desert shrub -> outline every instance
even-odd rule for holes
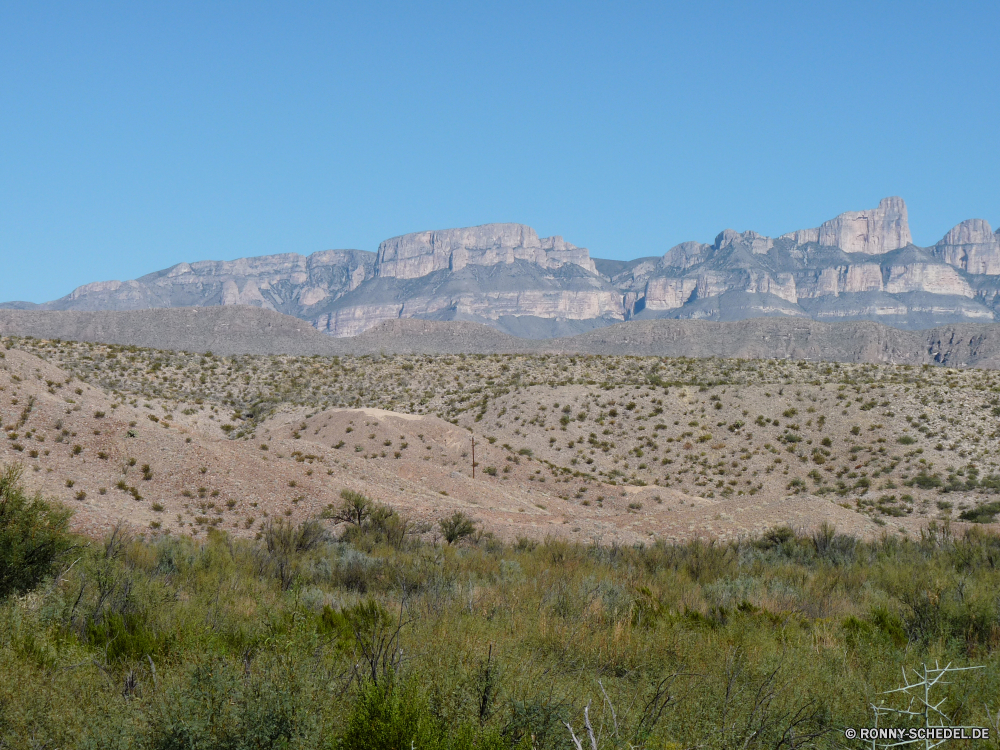
[[[794,544],[795,540],[795,533],[789,526],[781,526],[767,530],[756,543],[757,548],[764,550],[772,550]]]
[[[961,512],[959,515],[960,520],[969,521],[975,523],[993,523],[1000,512],[1000,502],[990,502]]]
[[[268,522],[263,532],[263,541],[268,552],[272,554],[283,555],[311,550],[323,541],[326,535],[325,529],[318,521],[310,520],[296,525],[279,518]]]
[[[368,599],[349,608],[338,611],[326,606],[321,615],[320,624],[322,629],[338,637],[342,645],[352,651],[356,657],[355,676],[363,682],[390,684],[398,670],[402,656],[400,649],[400,635],[407,622],[403,617],[402,608],[396,617],[375,599]]]
[[[298,525],[281,518],[268,520],[261,534],[263,546],[255,550],[256,568],[259,574],[272,576],[281,582],[282,589],[287,590],[292,586],[300,572],[302,554],[314,549],[327,538],[327,532],[318,520],[308,520]]]
[[[448,544],[454,544],[462,539],[473,535],[476,531],[475,522],[469,517],[461,511],[456,511],[454,514],[439,521],[439,526],[444,537]]]
[[[98,621],[89,619],[86,624],[85,638],[88,643],[102,650],[108,660],[113,662],[126,659],[135,660],[149,656],[162,654],[168,650],[170,639],[165,633],[158,632],[150,627],[144,612],[109,612]]]
[[[218,656],[208,656],[192,665],[183,679],[169,689],[152,722],[150,744],[153,750],[188,750],[192,748],[208,748],[224,750],[255,750],[318,746],[321,736],[315,720],[302,704],[296,678],[284,671],[274,674],[271,669],[255,674],[243,665],[238,666]]]
[[[72,544],[68,529],[71,512],[63,507],[43,501],[39,495],[29,498],[26,494],[21,481],[22,467],[8,464],[0,474],[0,600],[12,594],[21,594],[32,589],[51,573]]]
[[[329,507],[323,512],[322,517],[346,524],[341,536],[342,541],[352,542],[357,545],[370,547],[380,543],[386,543],[395,548],[400,549],[404,547],[413,535],[420,532],[422,528],[388,506],[373,501],[360,493],[345,488],[341,493],[342,502],[339,506]]]
[[[916,486],[922,489],[930,489],[939,488],[944,484],[938,474],[928,474],[926,470],[922,470],[910,480],[906,482],[907,486]]]
[[[345,731],[337,738],[337,747],[347,750],[396,750],[400,748],[425,748],[429,750],[464,750],[469,747],[484,750],[510,750],[517,746],[495,729],[479,727],[469,720],[456,724],[443,722],[434,712],[418,681],[414,679],[403,683],[397,680],[365,684],[359,692],[346,723]]]
[[[406,747],[431,747],[433,733],[418,697],[411,687],[409,691],[388,680],[384,684],[371,683],[366,685],[359,695],[348,721],[346,730],[340,739],[340,746],[346,750],[393,750]]]

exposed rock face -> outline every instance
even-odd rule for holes
[[[625,265],[611,280],[630,295],[629,318],[671,317],[723,320],[772,315],[813,317],[822,320],[877,319],[905,327],[928,326],[965,320],[990,321],[1000,300],[1000,279],[985,275],[996,266],[1000,272],[1000,250],[994,247],[998,239],[984,221],[963,222],[933,249],[926,250],[910,245],[906,206],[900,198],[886,198],[872,211],[845,213],[815,229],[794,231],[773,240],[752,232],[723,231],[711,246],[688,241],[671,249],[660,259],[646,258]]]
[[[896,197],[882,199],[877,209],[858,212],[846,212],[820,226],[818,244],[837,247],[849,253],[880,254],[910,245],[912,241],[908,225],[907,209],[903,199]]]
[[[355,250],[329,250],[310,255],[284,254],[241,259],[233,261],[182,263],[136,280],[99,282],[81,286],[65,297],[41,306],[43,310],[131,310],[164,307],[185,307],[219,305],[251,305],[302,317],[352,291],[374,274],[375,253]]]
[[[726,229],[715,238],[714,248],[717,250],[722,250],[736,243],[741,244],[754,255],[768,253],[774,244],[774,240],[752,231],[748,231],[743,233],[738,233],[730,229]]]
[[[624,320],[623,294],[605,279],[575,263],[561,264],[549,269],[528,261],[517,259],[492,265],[470,264],[458,271],[443,269],[415,279],[380,276],[364,285],[358,294],[345,296],[327,313],[312,321],[318,329],[336,336],[354,336],[379,322],[399,318],[418,318],[440,320],[468,320],[490,323],[502,328],[501,321],[507,317],[529,316],[560,321],[601,320],[604,324]]]
[[[838,248],[848,253],[880,254],[905,247],[912,243],[908,222],[907,209],[902,197],[883,198],[876,209],[856,212],[846,212],[824,223],[817,229],[801,230],[784,235],[780,239],[789,239],[797,245],[811,243]]]
[[[532,228],[517,224],[490,224],[471,228],[413,233],[383,241],[378,249],[377,276],[405,279],[419,278],[444,269],[458,271],[469,265],[493,266],[501,263],[510,264],[517,260],[525,260],[546,269],[557,268],[567,263],[576,264],[593,273],[597,271],[586,249],[573,246],[558,236],[540,239]]]
[[[973,274],[1000,275],[1000,232],[994,234],[988,222],[980,219],[975,219],[962,222],[948,232],[945,236],[933,249],[934,255],[948,264]]]
[[[983,220],[962,221],[931,249],[912,246],[905,203],[899,198],[885,198],[876,209],[845,213],[815,228],[794,231],[774,239],[751,231],[724,230],[709,244],[685,241],[662,254],[625,261],[593,260],[587,250],[555,237],[541,238],[528,226],[507,223],[409,234],[383,241],[377,252],[331,250],[307,256],[285,254],[223,262],[183,263],[132,281],[99,282],[82,286],[64,298],[39,306],[21,302],[0,306],[17,309],[108,310],[245,304],[296,316],[333,337],[353,337],[383,322],[405,319],[480,322],[519,336],[546,337],[569,335],[630,319],[681,318],[723,321],[772,316],[834,320],[877,319],[903,328],[928,327],[965,321],[994,321],[1000,306],[1000,236]]]

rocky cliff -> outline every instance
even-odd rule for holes
[[[229,305],[250,305],[302,317],[356,289],[366,280],[374,277],[375,253],[356,250],[328,250],[307,256],[288,254],[255,257],[223,262],[209,261],[185,263],[129,281],[111,281],[91,283],[79,287],[65,297],[42,305],[7,304],[12,307],[56,310],[133,310],[154,308]]]
[[[961,223],[948,232],[943,239],[934,246],[933,251],[935,257],[950,265],[976,275],[1000,275],[1000,231],[994,234],[988,222],[980,219],[973,219]]]
[[[905,201],[890,196],[873,209],[843,213],[815,228],[798,230],[773,238],[751,231],[723,230],[711,244],[689,241],[633,261],[604,261],[559,237],[540,238],[531,227],[511,223],[413,233],[383,241],[375,253],[358,250],[330,250],[306,256],[287,254],[220,262],[183,263],[132,281],[97,282],[80,287],[65,297],[43,305],[8,303],[0,307],[58,310],[129,310],[163,307],[251,305],[299,317],[333,337],[355,336],[382,322],[407,318],[480,322],[518,336],[537,338],[571,335],[630,319],[673,318],[723,321],[776,316],[822,320],[877,320],[900,328],[924,328],[957,322],[994,322],[1000,305],[1000,236],[981,218],[961,222],[930,249],[912,245]]]
[[[815,229],[801,230],[782,236],[783,239],[791,239],[798,245],[813,243],[824,246],[835,247],[849,253],[880,254],[910,245],[912,241],[908,225],[907,207],[901,197],[889,197],[882,200],[877,208],[865,211],[843,213]]]
[[[931,249],[912,246],[905,203],[899,198],[885,198],[874,210],[844,213],[814,229],[800,230],[772,239],[753,232],[723,231],[711,245],[689,242],[673,247],[660,258],[644,258],[618,269],[611,279],[629,301],[628,316],[637,319],[664,317],[722,320],[775,315],[806,317],[822,320],[876,319],[902,328],[915,328],[962,321],[993,322],[1000,291],[1000,241],[985,221],[972,219],[957,226]]]
[[[377,252],[376,276],[406,279],[419,278],[440,270],[459,271],[469,265],[488,266],[513,264],[515,260],[522,260],[546,269],[554,269],[569,263],[577,265],[592,273],[597,272],[587,250],[565,242],[562,237],[539,238],[533,229],[524,225],[508,224],[491,224],[469,228],[407,234],[382,242]]]

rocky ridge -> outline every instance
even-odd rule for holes
[[[559,237],[540,238],[531,227],[511,223],[413,233],[383,241],[375,253],[359,250],[329,250],[308,255],[285,254],[219,262],[184,263],[131,281],[108,281],[84,285],[61,299],[41,305],[8,302],[3,308],[85,311],[247,305],[295,316],[332,337],[354,337],[387,320],[410,319],[477,322],[523,338],[549,338],[577,334],[627,320],[668,318],[728,321],[759,317],[793,317],[820,321],[875,320],[903,329],[919,329],[960,322],[994,322],[1000,305],[1000,235],[983,219],[963,220],[930,249],[913,246],[905,201],[890,196],[872,210],[846,212],[814,228],[799,230],[773,238],[751,231],[723,230],[711,244],[684,242],[656,255],[625,262],[602,260]]]

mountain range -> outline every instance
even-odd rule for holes
[[[256,306],[306,320],[317,330],[335,337],[354,337],[386,321],[409,318],[483,323],[511,335],[533,339],[572,335],[623,321],[664,318],[727,321],[759,317],[793,317],[826,322],[872,320],[902,329],[922,329],[954,323],[996,321],[1000,312],[1000,236],[981,218],[961,222],[930,248],[913,245],[904,200],[890,196],[873,209],[843,213],[815,228],[795,231],[773,238],[750,231],[723,230],[711,244],[685,242],[659,254],[628,261],[601,259],[559,237],[540,238],[530,226],[508,223],[409,234],[382,241],[377,251],[327,250],[308,255],[282,254],[223,261],[182,263],[134,280],[88,283],[59,299],[39,305],[25,302],[0,303],[6,309],[84,311],[243,305]]]

